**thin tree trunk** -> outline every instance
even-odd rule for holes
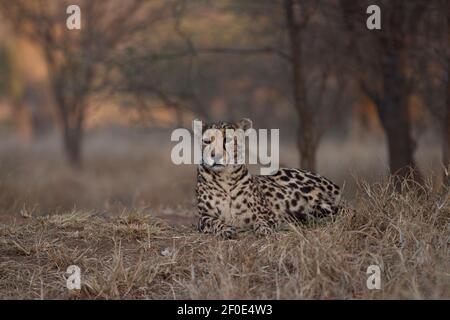
[[[318,146],[314,139],[304,139],[302,134],[303,130],[300,129],[298,140],[299,142],[299,147],[300,161],[302,169],[313,172],[315,172],[316,168],[316,155]]]
[[[409,174],[411,169],[416,170],[416,166],[413,157],[414,149],[414,143],[410,136],[410,127],[407,110],[406,106],[395,105],[391,103],[386,103],[390,111],[388,117],[396,117],[395,121],[388,120],[383,124],[387,137],[389,157],[389,164],[391,173],[397,175],[405,177]]]
[[[70,105],[66,100],[66,98],[61,91],[56,91],[56,99],[58,114],[61,126],[63,148],[67,160],[70,166],[76,169],[80,169],[82,166],[82,147],[83,129],[84,121],[85,103],[83,99],[76,101],[77,105]]]
[[[306,96],[304,80],[302,74],[302,67],[300,58],[293,58],[293,86],[294,106],[296,110],[298,118],[298,126],[297,141],[299,152],[300,165],[302,169],[315,172],[316,168],[316,154],[317,144],[315,140],[313,116],[308,108]],[[296,44],[293,51],[301,50],[299,44]]]
[[[63,145],[66,157],[68,162],[71,167],[78,169],[82,167],[81,147],[82,141],[82,131],[75,127],[75,128],[68,126],[64,126],[63,131]]]
[[[316,165],[315,160],[317,145],[314,138],[314,129],[313,117],[309,108],[306,93],[305,82],[303,74],[302,55],[302,47],[301,30],[305,26],[296,21],[295,8],[295,4],[293,0],[285,0],[285,12],[289,37],[290,43],[291,62],[292,74],[292,86],[294,102],[294,106],[298,116],[298,123],[299,127],[297,137],[297,141],[301,168],[310,171],[315,171]]]

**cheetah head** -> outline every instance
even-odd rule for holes
[[[245,140],[245,131],[252,128],[252,120],[245,118],[236,123],[233,123],[221,121],[208,124],[202,123],[201,137],[195,137],[201,140],[201,147],[203,158],[201,165],[216,172],[222,172],[238,165],[243,165],[243,160],[245,160],[245,146],[243,147]]]

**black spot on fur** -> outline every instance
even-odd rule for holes
[[[305,186],[300,189],[302,191],[300,192],[306,193],[310,193],[312,190],[313,189],[309,186]]]
[[[320,178],[319,178],[316,176],[310,174],[306,174],[307,177],[312,180],[319,183],[321,182]]]
[[[291,178],[295,177],[293,176],[293,172],[290,170],[285,170],[286,175],[290,178]]]

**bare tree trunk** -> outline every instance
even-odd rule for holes
[[[82,156],[81,151],[83,134],[83,130],[85,110],[85,102],[84,98],[78,98],[74,101],[65,95],[62,89],[56,83],[54,86],[54,92],[56,100],[56,105],[62,132],[62,138],[63,148],[68,162],[70,166],[76,169],[80,169],[82,166]]]
[[[300,129],[298,135],[298,145],[300,156],[300,161],[302,169],[313,172],[316,170],[316,157],[318,145],[313,139],[305,139],[303,135],[304,130]]]
[[[63,126],[63,145],[67,160],[72,167],[75,168],[80,169],[82,166],[81,148],[82,142],[82,132],[81,128],[82,124],[81,122],[74,127],[67,124]]]
[[[391,173],[400,176],[407,176],[412,168],[414,171],[416,168],[413,157],[415,147],[412,139],[410,136],[410,127],[407,105],[397,104],[393,101],[386,101],[383,108],[386,109],[386,119],[382,122],[386,133],[389,153],[389,165]]]
[[[316,157],[317,145],[315,135],[314,120],[308,105],[306,94],[304,78],[302,74],[301,49],[301,41],[298,36],[291,46],[293,55],[292,61],[293,75],[293,86],[294,106],[296,110],[298,118],[298,124],[297,141],[299,152],[300,166],[301,164],[302,169],[315,172],[316,168]]]
[[[406,80],[403,75],[401,52],[388,49],[383,60],[383,72],[384,94],[382,98],[376,104],[378,113],[382,124],[385,130],[387,138],[389,155],[389,164],[391,173],[400,176],[405,177],[409,175],[411,168],[415,173],[414,178],[419,178],[414,160],[415,143],[410,134],[411,127],[408,106],[409,89]]]
[[[301,31],[304,26],[297,19],[295,10],[296,4],[294,0],[285,0],[285,12],[290,43],[291,62],[292,72],[292,85],[294,105],[298,118],[298,123],[299,127],[297,137],[297,141],[299,152],[300,164],[303,169],[310,171],[315,171],[316,165],[316,154],[317,144],[314,137],[314,127],[313,116],[309,108],[306,94],[305,81],[303,74],[302,55],[302,46]]]

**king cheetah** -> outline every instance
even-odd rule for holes
[[[212,154],[214,160],[208,163],[202,162],[198,167],[196,193],[198,212],[199,217],[197,227],[200,232],[216,234],[226,239],[235,237],[238,231],[252,230],[258,235],[266,235],[278,230],[289,221],[305,222],[309,217],[320,218],[337,213],[341,195],[340,188],[329,180],[317,174],[293,168],[281,168],[272,175],[252,175],[244,164],[230,164],[224,165],[217,159],[227,156],[224,142],[220,142],[218,154]],[[239,129],[246,130],[252,127],[252,122],[248,119],[243,119],[237,123],[218,122],[203,126],[202,133],[209,129],[216,129],[221,131],[224,137],[227,129]],[[219,143],[202,135],[202,151],[206,145]]]

